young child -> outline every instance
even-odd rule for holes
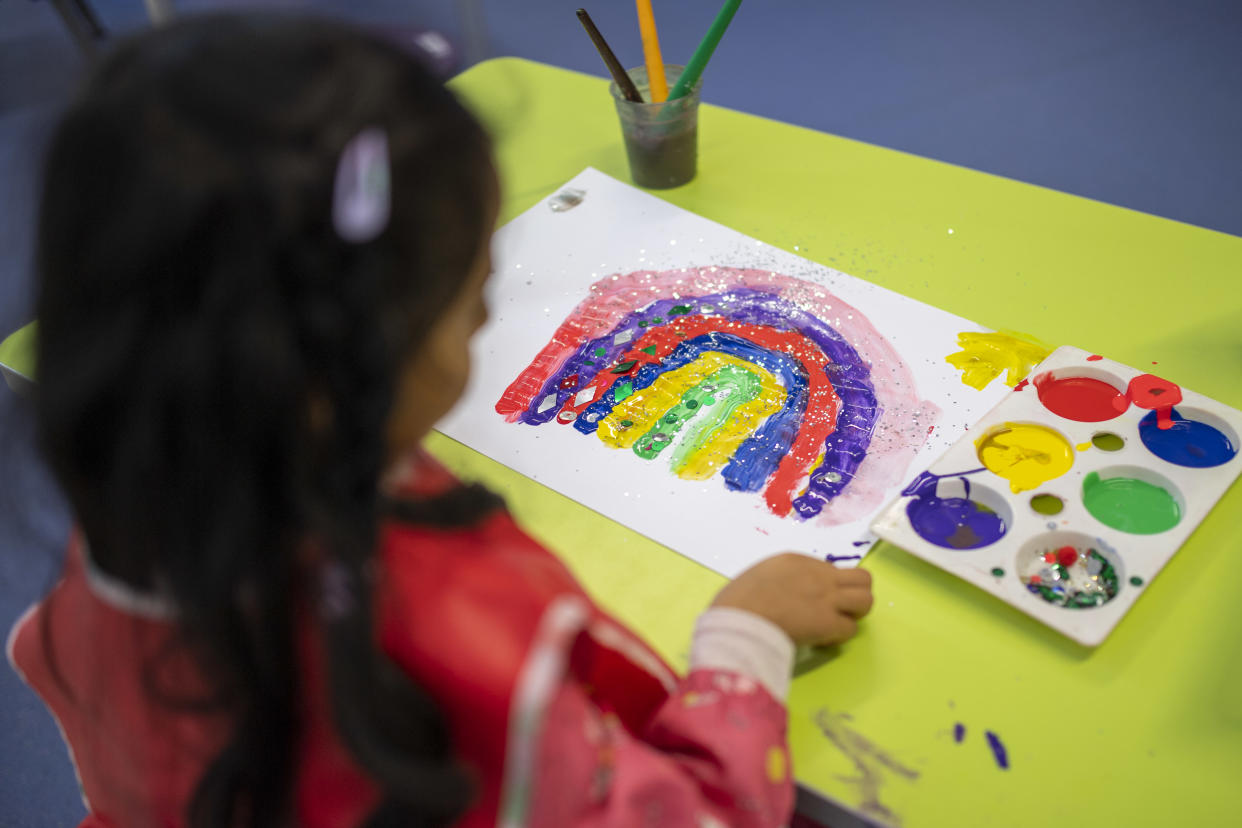
[[[783,704],[795,645],[844,641],[871,605],[870,576],[791,553],[764,561],[725,587],[696,625],[688,676],[678,677],[638,638],[598,608],[560,562],[519,530],[492,494],[458,482],[419,449],[420,440],[461,394],[469,371],[467,342],[487,317],[483,296],[499,190],[487,137],[462,106],[409,55],[340,25],[283,18],[209,18],[175,25],[126,43],[101,64],[61,123],[50,147],[40,219],[37,412],[43,450],[78,519],[61,582],[14,627],[9,655],[64,728],[94,828],[161,826],[777,826],[791,816],[792,793]]]

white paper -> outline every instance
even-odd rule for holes
[[[569,210],[554,211],[546,198],[498,231],[493,244],[494,272],[489,288],[490,320],[472,344],[473,372],[465,396],[438,427],[445,434],[730,578],[771,553],[789,550],[837,558],[864,555],[872,539],[867,525],[918,471],[925,468],[1011,389],[996,381],[981,392],[966,386],[944,357],[957,350],[957,333],[983,329],[964,319],[767,245],[672,205],[588,168],[565,185],[585,192],[582,202]],[[805,281],[816,296],[817,318],[842,331],[869,323],[888,343],[880,348],[863,336],[855,351],[868,364],[883,407],[880,385],[891,376],[908,376],[914,387],[891,390],[918,399],[918,407],[889,406],[908,415],[876,426],[870,452],[840,495],[814,518],[772,514],[761,493],[728,490],[719,472],[708,480],[684,480],[674,475],[664,454],[649,461],[554,420],[539,426],[506,421],[494,406],[598,281],[635,272],[681,270],[703,283],[711,267],[749,269]],[[561,408],[556,396],[532,399],[532,410]],[[629,348],[632,335],[625,331],[614,337],[618,348]],[[586,389],[566,391],[569,404],[580,402]],[[849,318],[826,318],[843,308]]]

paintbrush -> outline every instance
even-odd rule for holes
[[[622,66],[585,9],[579,8],[576,13],[578,18],[593,42],[622,94],[627,100],[639,103],[643,102],[642,96]]]
[[[636,0],[637,12],[646,68],[648,74],[651,102],[661,103],[668,99],[668,89],[651,0]]]
[[[697,82],[741,3],[741,0],[727,0],[692,56],[669,95],[669,101],[684,96]]]

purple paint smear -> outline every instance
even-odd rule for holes
[[[966,730],[965,725],[959,722],[954,725],[954,739],[956,743],[962,743],[964,739]]]
[[[1006,749],[1004,745],[996,734],[990,730],[985,732],[986,738],[998,765],[1003,770],[1009,769],[1009,763]]]
[[[833,563],[841,561],[860,560],[862,559],[862,555],[841,555],[841,556],[829,554],[825,556],[825,560],[830,563]]]

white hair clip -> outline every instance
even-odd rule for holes
[[[387,136],[382,128],[370,127],[361,131],[346,144],[337,165],[333,198],[333,225],[338,235],[347,242],[364,243],[375,239],[386,227],[389,219],[391,200],[390,172]]]

